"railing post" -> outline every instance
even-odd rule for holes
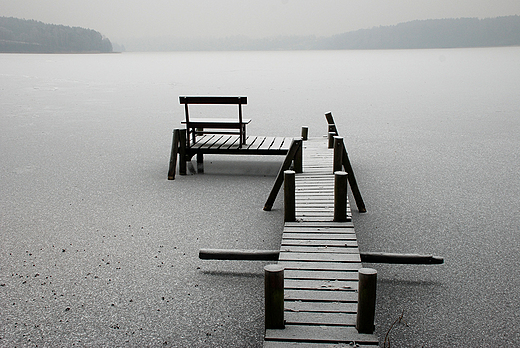
[[[376,269],[366,268],[359,269],[358,298],[358,306],[356,324],[356,328],[359,333],[372,334],[374,330],[375,307],[376,303],[377,273]]]
[[[284,171],[284,222],[292,222],[296,221],[295,206],[295,171],[289,170]]]
[[[292,144],[291,142],[290,148],[278,173],[275,182],[263,209],[266,211],[270,211],[271,210],[277,195],[283,183],[284,179],[284,171],[289,169],[290,165],[294,160],[299,146],[302,146],[302,141],[300,140],[293,139]]]
[[[329,132],[328,135],[328,148],[331,149],[334,147],[334,137],[337,135],[333,132]]]
[[[341,171],[335,172],[334,187],[334,221],[339,222],[343,222],[347,221],[347,212],[346,214],[347,206],[347,183],[348,173]]]
[[[272,264],[264,267],[265,297],[265,329],[285,329],[284,312],[284,268],[277,264]]]
[[[301,132],[301,137],[303,141],[309,140],[308,139],[308,128],[307,126],[303,126]]]
[[[342,163],[343,155],[344,144],[343,141],[343,137],[335,136],[334,137],[334,143],[333,168],[333,172],[342,171],[343,167]]]

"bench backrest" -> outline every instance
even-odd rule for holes
[[[179,98],[180,104],[237,104],[239,105],[243,104],[247,104],[247,97],[243,96],[180,96]]]

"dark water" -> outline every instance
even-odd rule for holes
[[[439,50],[287,52],[181,53],[98,55],[0,55],[1,112],[0,117],[0,285],[0,346],[26,345],[165,346],[261,346],[263,325],[262,302],[262,263],[199,261],[198,248],[277,248],[283,219],[279,200],[272,213],[261,211],[281,159],[209,158],[205,176],[178,177],[174,182],[166,180],[172,127],[177,127],[184,114],[177,95],[190,94],[247,95],[249,103],[243,112],[252,119],[248,134],[298,136],[301,125],[310,126],[310,136],[320,136],[327,131],[323,114],[332,110],[348,150],[369,213],[353,216],[361,250],[428,253],[445,257],[444,266],[370,265],[379,271],[376,329],[382,341],[393,322],[402,315],[407,325],[398,325],[388,334],[394,347],[483,347],[520,345],[519,290],[519,204],[520,48]]]

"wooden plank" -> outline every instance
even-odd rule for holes
[[[276,341],[264,341],[263,348],[372,348],[378,346],[361,344],[356,343],[355,345],[346,344],[342,343],[320,343],[298,342]]]
[[[356,271],[362,268],[361,262],[344,263],[334,262],[316,262],[286,261],[279,261],[278,263],[286,269],[301,270],[308,270],[331,271]]]
[[[231,150],[233,149],[237,149],[240,145],[240,137],[238,136],[231,138],[230,140],[226,145],[221,147],[221,149]]]
[[[337,228],[342,228],[348,227],[352,228],[354,227],[353,223],[349,222],[330,222],[326,223],[306,222],[286,222],[284,227],[314,227]]]
[[[353,281],[327,280],[319,280],[285,279],[284,283],[284,287],[286,291],[290,289],[305,290],[316,290],[341,291],[350,291],[357,290],[358,286],[357,287],[358,282],[357,280]]]
[[[322,302],[310,301],[306,302],[302,301],[288,301],[287,298],[285,302],[284,301],[285,312],[310,312],[333,313],[357,313],[357,297],[355,301],[345,302]]]
[[[284,318],[287,324],[291,325],[295,324],[304,325],[324,325],[355,326],[356,322],[356,314],[350,313],[334,313],[312,312],[296,312],[288,311],[284,313]]]
[[[301,261],[324,262],[361,262],[360,256],[356,254],[352,254],[338,253],[337,254],[331,253],[309,253],[287,252],[280,252],[279,259],[281,261]]]
[[[343,280],[348,280],[353,281],[358,280],[359,276],[357,271],[327,271],[305,270],[294,270],[286,269],[284,272],[285,279],[316,279]]]
[[[286,141],[286,139],[282,137],[276,137],[271,145],[271,148],[276,149],[280,149],[285,141]]]
[[[339,291],[317,290],[297,290],[289,289],[284,291],[284,297],[286,301],[298,301],[339,302],[357,302],[357,298],[358,296],[356,291]]]
[[[274,137],[266,137],[259,147],[258,146],[258,150],[266,150],[270,149],[272,144],[275,139]]]
[[[266,340],[282,340],[300,342],[314,342],[337,343],[341,342],[344,343],[357,342],[367,344],[378,344],[378,340],[375,335],[367,334],[359,334],[354,327],[328,326],[317,326],[295,325],[287,325],[285,329],[281,330],[266,330],[265,337]]]
[[[258,147],[262,142],[265,137],[261,137],[257,136],[252,137],[248,136],[246,139],[246,144],[247,144],[246,148],[243,144],[245,150],[257,149]]]
[[[223,135],[219,135],[221,136],[216,135],[212,140],[204,145],[204,147],[206,147],[209,149],[213,148],[217,148],[219,147],[222,140],[225,136]]]
[[[343,233],[339,234],[329,233],[289,233],[285,232],[283,235],[283,239],[299,239],[303,240],[307,239],[316,240],[356,240],[355,234],[351,234]]]
[[[337,254],[338,253],[359,254],[359,249],[356,247],[345,247],[347,246],[340,247],[318,246],[283,246],[279,247],[281,252],[287,252],[310,253],[333,253]]]
[[[229,136],[229,135],[222,139],[222,140],[218,146],[217,149],[219,150],[226,146],[234,141],[236,141],[237,137],[235,136]]]
[[[302,223],[301,226],[297,225],[291,225],[290,223],[286,223],[283,230],[284,233],[292,233],[290,232],[299,233],[345,233],[354,234],[355,232],[353,224],[343,223],[345,225],[340,227],[327,226],[327,224],[318,226],[313,226],[308,224],[306,225]]]
[[[342,241],[340,240],[316,240],[309,239],[305,240],[291,239],[282,239],[281,244],[283,246],[307,246],[330,247],[357,247],[358,245],[357,241],[355,240]]]
[[[292,141],[294,138],[289,137],[285,137],[282,144],[281,143],[280,150],[284,150],[288,151],[292,142]]]
[[[215,135],[204,135],[200,137],[198,137],[198,139],[195,143],[190,146],[190,149],[195,150],[199,149],[200,148],[209,142],[214,138],[215,138]]]

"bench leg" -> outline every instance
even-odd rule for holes
[[[204,173],[204,166],[203,153],[197,153],[197,172],[200,173]]]

